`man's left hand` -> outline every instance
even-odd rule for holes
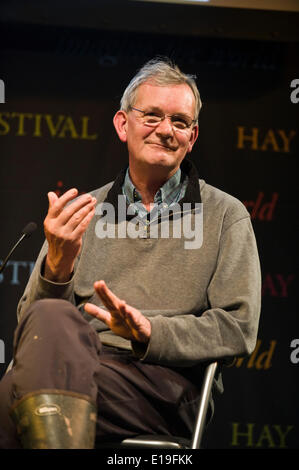
[[[102,321],[117,335],[129,340],[144,343],[148,343],[151,333],[151,323],[139,310],[131,306],[127,305],[125,301],[118,298],[107,286],[103,280],[95,282],[94,287],[107,310],[105,310],[90,303],[86,303],[84,307],[86,312]]]

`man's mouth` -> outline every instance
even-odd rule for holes
[[[148,144],[160,147],[161,148],[163,148],[170,151],[174,151],[176,149],[174,148],[160,143],[152,142],[148,142]]]

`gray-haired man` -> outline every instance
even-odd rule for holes
[[[127,87],[121,102],[121,108],[114,117],[114,125],[120,139],[128,148],[129,166],[118,175],[114,182],[81,197],[74,188],[58,198],[53,192],[49,193],[49,209],[44,224],[46,240],[18,308],[19,324],[15,337],[14,365],[1,382],[2,403],[0,413],[5,424],[0,433],[1,446],[59,448],[93,447],[96,442],[147,433],[188,435],[192,428],[202,375],[202,365],[209,360],[223,360],[251,353],[255,347],[260,309],[260,270],[256,244],[248,212],[238,200],[199,179],[195,167],[184,157],[191,151],[198,136],[198,115],[201,105],[200,97],[193,77],[182,73],[176,66],[166,61],[154,60],[145,65]],[[201,242],[189,250],[186,246],[186,233],[176,231],[177,226],[186,222],[201,231]],[[113,217],[105,218],[104,208],[111,208]],[[129,210],[119,215],[121,206]],[[123,206],[118,205],[121,198],[125,202]],[[99,230],[101,219],[106,222]]]

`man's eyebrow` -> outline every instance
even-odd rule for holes
[[[151,112],[157,112],[163,114],[164,114],[164,112],[160,107],[152,105],[148,105],[150,106],[144,108],[144,112],[146,113]],[[183,112],[174,112],[176,113],[172,113],[172,116],[184,118],[188,120],[189,119],[193,120],[192,119],[190,116]]]
[[[146,112],[161,112],[159,113],[163,114],[163,112],[161,108],[157,106],[150,105],[144,108],[145,113]]]

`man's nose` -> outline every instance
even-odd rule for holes
[[[159,124],[156,129],[156,132],[159,136],[159,134],[164,137],[167,136],[172,136],[173,134],[173,128],[171,120],[168,116],[165,116],[164,118]]]

